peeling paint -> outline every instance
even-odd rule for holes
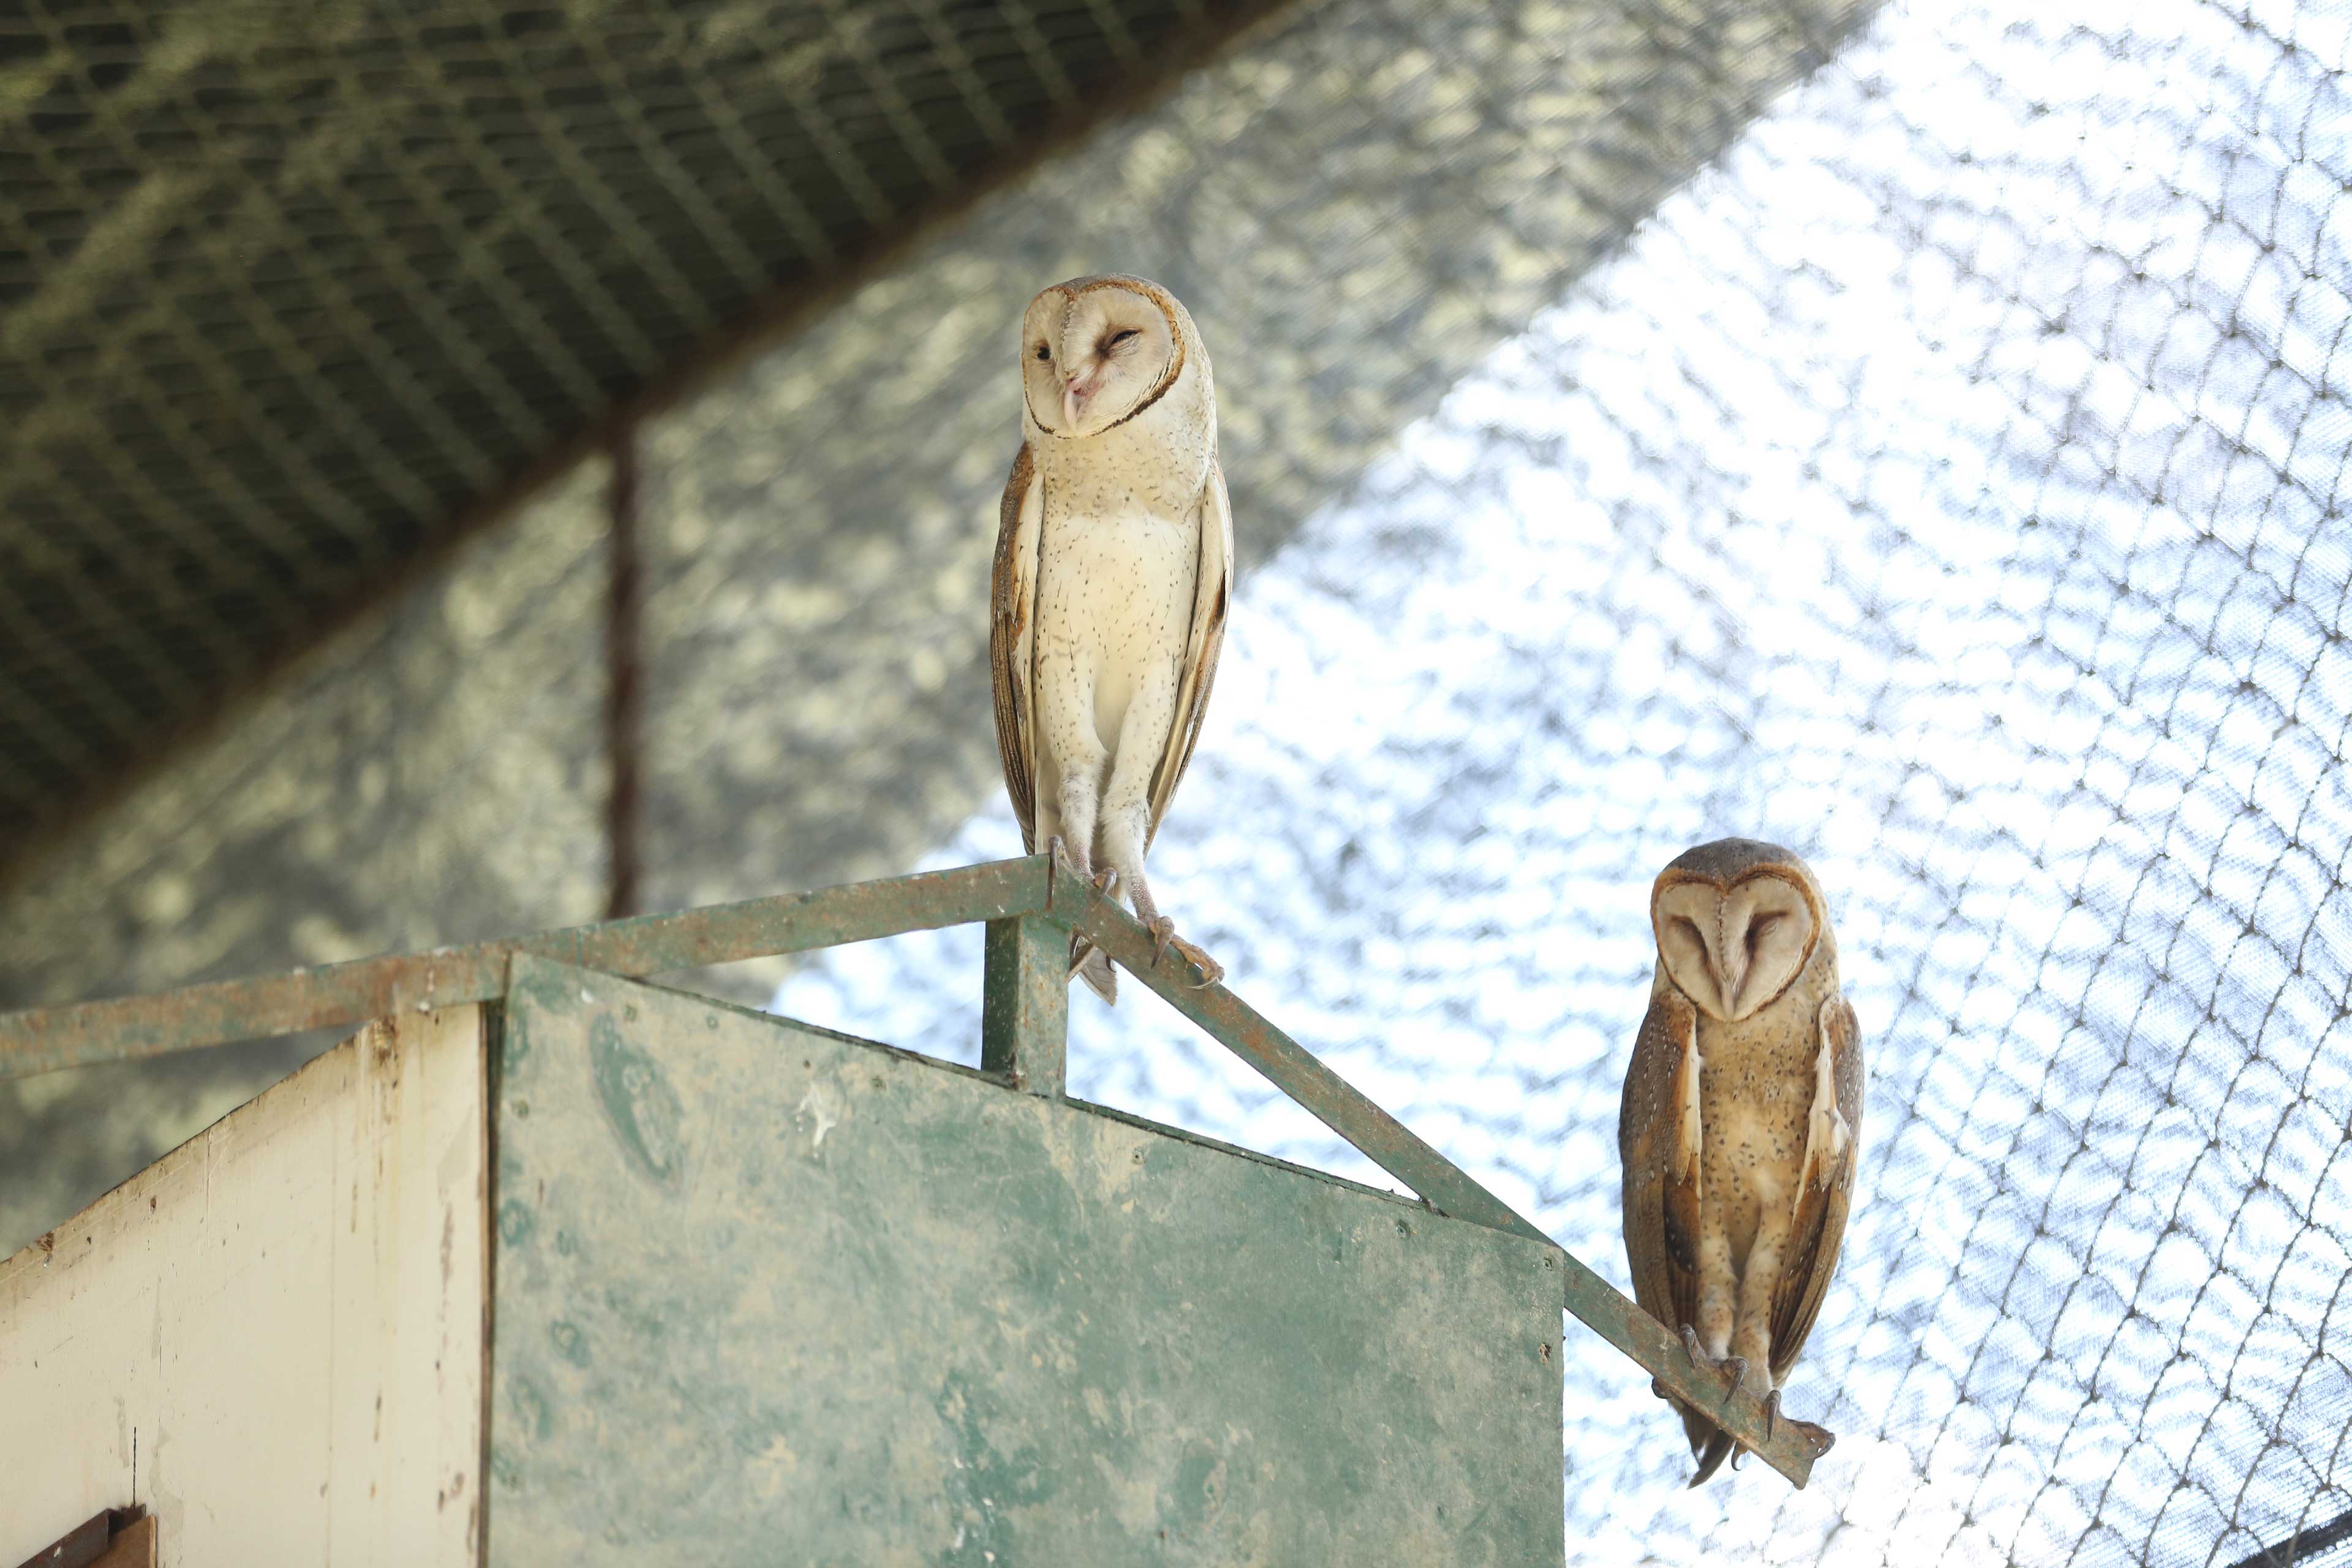
[[[795,1120],[804,1118],[814,1121],[814,1131],[811,1142],[811,1152],[821,1150],[826,1134],[841,1123],[828,1112],[819,1088],[812,1084],[795,1108]]]

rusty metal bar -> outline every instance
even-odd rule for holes
[[[908,931],[1041,912],[1049,895],[1045,859],[1034,858],[655,915],[414,953],[359,960],[272,976],[207,983],[163,993],[0,1015],[0,1079],[129,1059],[504,996],[509,954],[524,952],[630,977],[854,942]]]
[[[1191,968],[1175,956],[1155,967],[1153,939],[1134,917],[1078,877],[1064,876],[1055,887],[1057,912],[1066,912],[1076,927],[1124,967],[1279,1089],[1441,1213],[1548,1243],[1550,1239],[1222,985],[1194,988]]]
[[[1698,1408],[1801,1490],[1807,1483],[1813,1463],[1829,1450],[1830,1443],[1814,1444],[1791,1420],[1779,1420],[1769,1435],[1764,1406],[1753,1394],[1738,1391],[1730,1374],[1723,1369],[1692,1362],[1681,1340],[1571,1254],[1564,1253],[1566,1310],[1652,1374],[1655,1381]]]
[[[1065,1089],[1069,977],[1069,929],[1042,916],[1024,916],[990,921],[986,927],[982,1047],[982,1070],[1002,1074],[1017,1089],[1058,1098]]]
[[[1075,926],[1144,984],[1441,1213],[1551,1246],[1564,1272],[1563,1307],[1674,1393],[1704,1411],[1800,1488],[1820,1453],[1791,1422],[1767,1435],[1764,1407],[1715,1368],[1694,1364],[1678,1338],[1220,984],[1199,989],[1181,959],[1155,965],[1152,940],[1140,923],[1082,879],[1053,876],[1045,856],[685,910],[415,953],[368,959],[274,976],[205,984],[159,994],[0,1016],[0,1079],[120,1060],[504,996],[510,954],[522,952],[625,976],[641,976],[976,921],[990,925],[982,1062],[1000,1066],[1031,1092],[1060,1093],[1066,1013],[1066,933]]]
[[[1791,1422],[1779,1422],[1769,1436],[1764,1405],[1752,1394],[1738,1391],[1724,1372],[1695,1363],[1679,1340],[1633,1301],[1357,1090],[1221,984],[1195,989],[1195,973],[1178,958],[1155,965],[1152,937],[1130,914],[1079,878],[1064,877],[1055,886],[1056,910],[1125,969],[1442,1214],[1551,1244],[1562,1259],[1564,1309],[1649,1373],[1656,1382],[1704,1411],[1796,1486],[1802,1489],[1820,1452]]]

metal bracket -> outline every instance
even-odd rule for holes
[[[1013,1087],[1033,1094],[1059,1098],[1065,1088],[1070,942],[1069,929],[1042,916],[1029,915],[989,921],[986,925],[982,1046],[982,1070],[1002,1075]]]

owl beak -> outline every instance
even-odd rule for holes
[[[1066,374],[1063,404],[1066,430],[1074,430],[1092,399],[1100,389],[1098,376],[1081,370]]]
[[[1739,942],[1731,939],[1728,931],[1718,926],[1717,949],[1719,961],[1718,973],[1721,976],[1720,991],[1727,1016],[1737,1015],[1740,994],[1745,985],[1747,966],[1745,947]]]

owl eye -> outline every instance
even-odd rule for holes
[[[1762,939],[1767,930],[1779,921],[1782,917],[1779,912],[1763,914],[1752,921],[1746,933],[1745,945],[1748,958],[1753,961],[1757,954]]]
[[[1121,330],[1110,338],[1106,345],[1108,349],[1115,349],[1124,342],[1139,335],[1135,329]]]
[[[1034,351],[1034,357],[1041,362],[1051,361],[1051,351],[1049,346],[1041,342]]]

